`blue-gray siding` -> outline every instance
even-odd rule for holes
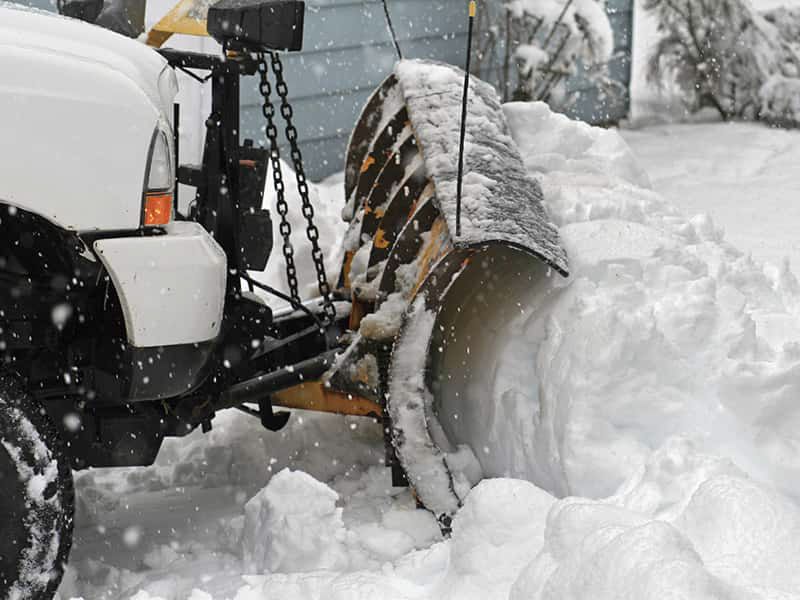
[[[307,0],[305,48],[301,53],[285,56],[286,76],[296,111],[299,134],[309,174],[317,179],[342,169],[346,142],[361,108],[371,92],[390,71],[396,56],[386,24],[381,0]],[[463,64],[466,40],[466,0],[387,0],[404,57],[433,58],[457,64]],[[612,77],[622,84],[622,94],[606,97],[580,74],[568,82],[568,89],[577,92],[576,101],[568,111],[571,116],[593,123],[615,122],[627,116],[629,107],[632,13],[633,0],[608,0],[607,7],[615,37],[615,57],[609,66]],[[255,88],[249,88],[243,99],[243,135],[258,138],[262,120]]]
[[[56,12],[56,5],[55,0],[12,0],[19,3],[36,8],[43,10],[51,11]]]
[[[386,24],[382,3],[378,0],[336,0],[325,2],[310,0],[307,4],[303,52],[283,56],[286,74],[308,171],[314,179],[342,170],[347,139],[364,103],[377,85],[389,74],[396,59],[396,53]],[[432,58],[450,62],[462,62],[466,39],[465,0],[388,0],[392,18],[403,54],[407,57]],[[256,88],[252,87],[243,94],[243,135],[258,136],[263,123]]]
[[[304,51],[283,56],[285,74],[295,112],[295,119],[309,176],[318,179],[343,169],[344,152],[349,133],[370,93],[390,71],[396,58],[380,0],[306,0]],[[463,64],[466,41],[466,0],[387,0],[404,57],[431,58],[457,64]],[[628,115],[633,0],[606,0],[615,35],[615,57],[610,66],[612,76],[621,83],[626,92],[614,98],[603,98],[594,87],[578,74],[568,83],[569,90],[578,90],[577,100],[568,112],[571,116],[595,123],[615,122]],[[263,139],[263,121],[255,77],[242,86],[242,136],[252,138],[258,143]],[[53,0],[22,0],[30,5],[53,10]]]

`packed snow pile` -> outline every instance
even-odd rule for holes
[[[315,477],[328,480],[377,464],[383,455],[382,436],[379,426],[369,421],[326,414],[296,414],[280,432],[266,432],[257,419],[230,410],[215,416],[213,430],[206,435],[197,430],[185,438],[167,440],[160,452],[155,465],[147,468],[119,468],[112,470],[90,470],[77,473],[77,484],[87,490],[79,497],[78,510],[83,519],[94,522],[106,511],[119,507],[121,497],[143,490],[158,492],[178,488],[205,488],[234,487],[250,496],[268,483],[272,475],[287,468],[298,469]]]
[[[317,507],[324,497],[325,511],[311,510],[300,527],[315,532],[302,538],[310,544],[303,549],[295,536],[282,550],[287,567],[245,578],[246,584],[238,589],[234,600],[254,600],[266,597],[327,599],[375,598],[429,599],[598,600],[626,598],[646,600],[715,598],[721,600],[792,598],[800,591],[800,511],[795,504],[768,487],[757,484],[729,460],[701,454],[684,438],[671,438],[612,497],[601,501],[574,497],[558,500],[527,481],[505,478],[484,480],[470,494],[453,522],[453,536],[426,549],[412,551],[380,566],[352,560],[357,531],[345,529],[330,501],[336,494],[322,484],[305,481],[295,473],[281,472],[264,491],[283,494],[274,497],[278,512],[268,518],[279,541],[292,526],[291,517],[304,509],[290,506],[290,500],[315,488],[307,504]],[[301,573],[313,540],[335,531],[338,565]],[[329,538],[319,546],[319,556],[333,561]]]
[[[363,563],[350,563],[353,567],[341,571],[327,570],[291,575],[273,573],[259,577],[247,577],[248,584],[239,590],[235,600],[257,600],[265,597],[337,599],[368,598],[400,598],[451,599],[506,598],[518,574],[541,548],[547,512],[556,500],[529,482],[510,479],[496,479],[483,481],[470,495],[455,520],[453,534],[449,541],[436,543],[428,548],[409,552],[393,560],[366,570]]]
[[[797,506],[773,491],[755,483],[729,461],[697,453],[686,440],[674,438],[652,455],[644,466],[613,497],[600,501],[569,497],[555,504],[548,514],[542,551],[526,566],[512,588],[511,600],[644,599],[777,599],[795,597],[800,589],[800,544],[798,540],[800,513]]]
[[[752,475],[775,484],[794,496],[800,492],[797,482],[800,405],[795,402],[798,387],[793,374],[800,370],[798,304],[798,283],[789,271],[768,274],[762,266],[724,242],[723,233],[706,217],[685,218],[674,206],[643,186],[644,176],[634,167],[624,144],[614,132],[598,131],[550,112],[541,104],[511,104],[504,107],[530,172],[538,172],[552,217],[556,220],[571,262],[571,275],[545,313],[532,314],[524,326],[536,353],[541,419],[529,433],[539,444],[531,472],[522,467],[516,475],[530,477],[557,495],[572,494],[599,497],[610,494],[669,437],[675,434],[693,435],[703,449],[732,457]],[[604,165],[592,158],[607,153],[611,159]],[[498,430],[499,439],[511,433]]]
[[[799,285],[789,270],[768,270],[730,245],[709,217],[687,218],[654,191],[619,134],[565,119],[538,103],[503,106],[528,172],[541,181],[545,202],[570,257],[570,278],[551,277],[546,301],[538,311],[523,311],[496,339],[509,334],[509,350],[527,369],[516,378],[498,367],[487,402],[486,445],[477,455],[505,452],[506,469],[474,487],[454,517],[452,538],[443,541],[429,512],[416,509],[410,491],[390,486],[379,429],[362,420],[295,414],[288,429],[275,435],[260,431],[258,423],[225,416],[210,438],[171,441],[154,469],[126,472],[124,483],[90,472],[78,481],[80,490],[125,491],[125,506],[149,488],[171,491],[186,532],[165,538],[173,522],[144,531],[130,547],[146,558],[145,565],[105,566],[111,555],[98,540],[98,558],[76,559],[62,587],[63,597],[119,598],[143,600],[354,599],[564,600],[696,598],[781,600],[800,597],[800,482],[800,405],[797,401],[800,366]],[[94,510],[84,533],[87,545],[108,526],[121,535],[148,520],[119,506],[111,517]]]

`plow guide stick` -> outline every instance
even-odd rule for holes
[[[479,415],[482,397],[471,392],[470,382],[487,375],[492,356],[461,360],[482,337],[492,337],[538,300],[528,292],[547,293],[552,272],[567,275],[567,258],[543,205],[540,185],[528,175],[510,133],[495,88],[450,65],[426,60],[402,60],[370,99],[353,132],[347,154],[346,179],[348,230],[340,282],[351,291],[353,307],[350,326],[357,334],[328,377],[335,390],[375,400],[383,406],[388,459],[393,468],[402,467],[421,502],[439,518],[444,528],[468,491],[489,470],[469,436],[473,430],[455,427],[442,418],[459,413]],[[465,93],[470,101],[462,120]]]
[[[476,9],[476,5],[475,0],[470,0],[469,7],[468,30],[463,92],[460,133],[459,146],[459,155],[457,185],[456,222],[456,237],[461,236],[461,208],[464,160],[463,162],[467,110],[468,106],[468,98],[470,71],[471,47],[472,42],[473,26]]]

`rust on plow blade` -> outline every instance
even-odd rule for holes
[[[350,293],[353,304],[350,323],[354,339],[325,379],[331,389],[381,405],[387,441],[387,460],[404,471],[419,500],[446,524],[473,484],[487,471],[476,448],[473,428],[459,425],[480,417],[480,399],[469,392],[483,372],[469,351],[480,346],[481,336],[493,336],[503,324],[512,322],[523,301],[530,305],[531,290],[546,290],[551,274],[567,275],[567,257],[558,240],[558,232],[545,213],[539,184],[527,175],[493,87],[472,79],[467,126],[461,224],[462,236],[455,237],[456,172],[463,71],[449,65],[427,61],[401,61],[369,100],[350,138],[345,176],[346,218],[350,222],[339,286]]]

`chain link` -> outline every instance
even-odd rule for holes
[[[326,276],[323,252],[319,244],[319,231],[314,222],[314,209],[309,197],[309,189],[303,165],[302,155],[298,145],[298,134],[292,120],[293,110],[288,98],[288,88],[283,77],[283,66],[277,53],[269,52],[276,83],[275,87],[281,101],[280,108],[281,115],[286,123],[285,133],[290,145],[290,153],[296,176],[298,190],[302,203],[302,213],[307,222],[306,233],[312,247],[311,255],[315,268],[319,292],[323,300],[323,323],[327,326],[334,322],[336,314],[329,283]],[[273,166],[273,173],[279,173],[279,156],[277,144],[277,134],[274,124],[274,108],[269,97],[271,92],[267,76],[267,67],[264,54],[259,52],[259,70],[261,77],[261,92],[264,99],[263,111],[267,122],[267,135],[270,140],[270,154]],[[292,231],[285,218],[285,213],[281,213],[281,231],[283,235],[283,223],[286,222],[288,231]],[[281,191],[278,196],[279,200],[278,211],[282,211],[280,203],[283,196],[283,185],[281,180]],[[284,236],[284,256],[288,237]],[[295,291],[297,285],[295,269],[294,275]],[[284,199],[283,200],[283,210],[288,210]],[[289,265],[287,261],[287,278],[289,271]],[[276,193],[279,186],[276,182]]]
[[[287,218],[288,210],[288,205],[285,198],[285,191],[280,160],[277,129],[274,123],[275,109],[270,98],[271,94],[271,87],[267,75],[267,63],[262,52],[257,55],[260,80],[259,88],[263,99],[262,112],[266,121],[266,136],[269,142],[269,154],[272,168],[273,180],[277,198],[277,211],[280,216],[279,230],[283,241],[282,249],[283,253],[288,287],[293,300],[300,302],[299,290],[296,267],[294,261],[294,250],[291,240],[291,225]]]

